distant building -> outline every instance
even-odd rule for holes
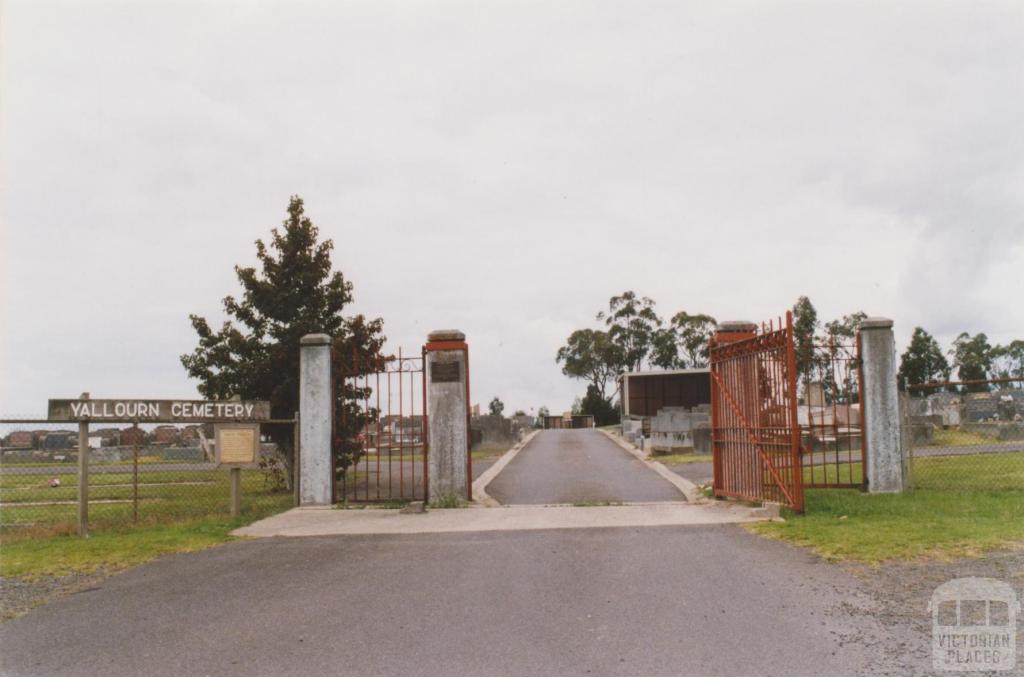
[[[570,419],[569,426],[574,429],[586,429],[595,427],[594,418],[592,415],[584,415],[572,415]]]
[[[40,444],[40,448],[47,450],[57,450],[70,449],[77,446],[77,433],[70,431],[48,431],[45,435]]]
[[[88,431],[90,438],[96,437],[100,439],[101,441],[99,446],[118,446],[120,439],[120,431],[116,428],[110,427],[112,428],[102,428]]]
[[[512,417],[513,423],[518,429],[528,429],[534,427],[535,423],[535,418],[526,414],[519,414]]]
[[[542,417],[542,424],[544,429],[561,429],[570,427],[566,425],[564,417],[561,415],[550,415]]]
[[[34,448],[37,440],[36,433],[32,431],[14,431],[7,436],[4,442],[4,448],[14,448],[27,449]]]
[[[152,437],[155,444],[174,444],[178,442],[180,438],[180,431],[176,426],[170,425],[162,425],[156,427],[152,433]]]
[[[120,431],[120,446],[127,446],[144,445],[146,442],[146,434],[141,428],[133,427],[128,427]]]

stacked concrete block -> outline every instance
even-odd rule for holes
[[[965,396],[963,402],[961,409],[963,421],[969,423],[981,422],[996,418],[999,413],[999,401],[990,393],[970,393]]]
[[[510,446],[517,439],[513,429],[513,420],[499,415],[472,416],[470,425],[473,448]]]
[[[666,453],[695,452],[695,445],[693,432],[695,425],[703,423],[709,423],[711,417],[706,413],[692,411],[684,407],[663,407],[651,420],[651,450],[656,453]]]
[[[623,418],[621,422],[623,438],[632,443],[636,444],[642,435],[643,423],[642,419],[636,418]]]
[[[693,441],[694,452],[698,454],[712,454],[712,429],[710,420],[704,422],[697,422],[693,427],[691,432]]]

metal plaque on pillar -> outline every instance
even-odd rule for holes
[[[430,381],[433,383],[460,382],[461,378],[461,374],[460,363],[456,361],[450,362],[435,362],[430,365]]]

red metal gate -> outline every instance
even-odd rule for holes
[[[716,496],[781,503],[799,512],[803,511],[803,481],[800,448],[800,429],[797,412],[796,374],[792,314],[787,312],[785,324],[762,326],[760,330],[718,334],[711,343],[710,350],[714,492]]]
[[[426,388],[423,353],[415,357],[404,356],[400,349],[397,355],[376,355],[369,357],[335,355],[333,361],[334,390],[337,394],[334,422],[334,469],[333,500],[348,502],[378,502],[426,500],[428,463],[427,423],[425,413]]]

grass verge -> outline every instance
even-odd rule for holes
[[[488,447],[483,447],[472,451],[471,455],[474,460],[496,459],[503,455],[510,449],[512,445],[503,446]]]
[[[235,529],[290,507],[283,504],[279,506],[261,506],[234,520],[223,514],[191,519],[154,521],[134,527],[127,526],[96,530],[88,539],[64,533],[26,538],[6,538],[0,541],[0,577],[20,577],[30,580],[43,576],[59,576],[75,573],[89,573],[101,570],[111,573],[144,563],[167,554],[197,551],[237,539],[229,534]]]
[[[659,462],[666,465],[677,465],[702,462],[705,463],[712,463],[712,456],[709,454],[651,454],[650,460]]]
[[[999,491],[980,489],[955,492],[922,489],[901,494],[868,494],[855,490],[807,490],[805,495],[806,511],[804,515],[786,514],[786,521],[750,524],[747,528],[762,535],[810,548],[827,559],[877,563],[888,560],[937,559],[978,556],[989,550],[1024,545],[1024,491]]]

